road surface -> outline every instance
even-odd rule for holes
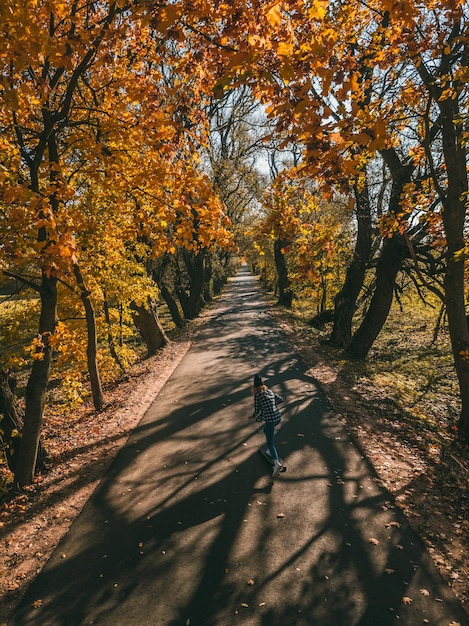
[[[373,470],[337,419],[327,399],[275,321],[253,278],[244,265],[215,306],[209,319],[53,555],[32,584],[10,622],[11,626],[74,626],[89,624],[115,626],[354,626],[420,625],[449,626],[452,622],[466,626],[469,622],[455,596],[440,577],[419,539],[411,531],[388,493],[378,485]],[[251,383],[254,373],[260,373],[271,388],[284,397],[283,418],[276,439],[279,451],[289,470],[273,481],[268,464],[257,450],[264,440],[261,425],[247,420],[252,411]]]

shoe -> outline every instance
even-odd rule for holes
[[[265,455],[271,459],[272,457],[272,456],[269,449],[266,449],[265,451]]]
[[[278,460],[277,460],[275,461],[274,462],[274,467],[273,465],[272,475],[273,477],[277,477],[278,475],[282,470],[282,466]]]

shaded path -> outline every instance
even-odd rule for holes
[[[395,508],[388,493],[376,485],[373,473],[334,415],[328,402],[275,322],[259,292],[256,281],[243,267],[215,308],[211,318],[156,399],[63,541],[32,585],[10,622],[11,626],[99,624],[117,626],[216,626],[237,624],[257,626],[317,625],[326,626],[449,625],[451,621],[467,626],[469,622],[453,594],[438,575],[422,545]],[[257,451],[264,438],[259,426],[247,420],[252,410],[251,383],[254,372],[261,373],[273,389],[284,396],[283,419],[277,435],[277,444],[289,470],[273,483],[266,463]]]

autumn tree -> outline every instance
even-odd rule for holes
[[[118,266],[121,259],[143,264],[146,257],[164,253],[168,248],[168,223],[174,223],[177,243],[190,248],[194,236],[201,245],[214,240],[207,223],[219,225],[223,210],[219,203],[212,217],[211,208],[218,200],[190,167],[188,175],[176,177],[188,163],[181,155],[181,138],[189,129],[184,124],[183,86],[162,99],[162,54],[166,60],[170,46],[164,45],[176,17],[173,6],[161,6],[150,15],[147,6],[136,4],[131,11],[117,2],[79,4],[70,2],[36,4],[34,9],[27,3],[10,4],[0,10],[4,27],[0,45],[2,67],[1,120],[3,133],[2,176],[2,260],[4,269],[40,295],[39,331],[31,346],[33,361],[27,391],[23,433],[14,482],[21,486],[32,481],[53,352],[65,336],[58,322],[59,288],[76,284],[87,314],[89,365],[97,357],[93,307],[98,300],[102,277],[97,275],[96,252],[100,249],[106,265]],[[137,315],[147,307],[151,289],[158,294],[145,272],[136,271],[147,292],[132,290]],[[145,240],[138,208],[151,217],[143,230],[153,227],[153,240]],[[181,181],[188,182],[185,201],[174,195]],[[100,243],[89,233],[103,233]],[[109,281],[104,290],[108,298],[111,290]],[[100,191],[90,196],[89,189]]]
[[[278,304],[290,306],[294,297],[310,298],[317,303],[316,313],[323,312],[330,303],[337,284],[341,279],[345,263],[350,253],[350,226],[344,213],[345,203],[338,197],[333,201],[329,201],[320,194],[300,167],[282,171],[266,191],[262,205],[264,214],[253,233],[254,243],[264,259],[272,256],[276,270],[276,286],[278,290]]]
[[[391,213],[395,226],[384,233],[381,290],[376,295],[378,317],[372,321],[374,307],[368,317],[369,340],[362,341],[363,353],[382,321],[388,308],[396,275],[402,264],[394,261],[394,253],[402,260],[406,254],[405,230],[409,224],[408,191],[414,184],[423,184],[420,166],[432,172],[429,179],[441,202],[441,218],[447,245],[445,293],[454,359],[460,385],[462,403],[461,434],[468,441],[468,365],[467,361],[468,329],[465,321],[464,276],[464,233],[467,196],[466,147],[462,117],[467,85],[467,15],[460,3],[445,2],[431,7],[410,3],[390,5],[387,1],[369,4],[317,2],[309,5],[292,2],[250,6],[241,11],[246,35],[242,43],[231,36],[229,21],[220,36],[219,45],[236,47],[219,82],[220,86],[248,80],[280,129],[299,139],[306,145],[305,157],[315,171],[324,179],[332,171],[335,177],[355,178],[374,154],[380,154],[393,178]],[[432,192],[428,205],[415,208],[422,218],[432,219],[435,214]],[[384,267],[388,250],[394,266],[389,277]]]

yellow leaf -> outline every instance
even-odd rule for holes
[[[293,50],[293,45],[285,42],[280,42],[277,49],[277,52],[279,56],[288,56],[292,54]]]
[[[308,14],[309,18],[313,20],[316,19],[323,20],[326,12],[327,3],[323,0],[316,0],[313,4],[311,8],[309,9]]]
[[[159,27],[160,27],[161,31],[165,31],[175,24],[180,17],[182,12],[181,6],[177,4],[168,4],[161,12]]]
[[[268,21],[269,21],[270,25],[274,27],[280,24],[282,20],[281,11],[280,13],[281,8],[279,3],[277,4],[276,4],[268,11],[266,16]]]

